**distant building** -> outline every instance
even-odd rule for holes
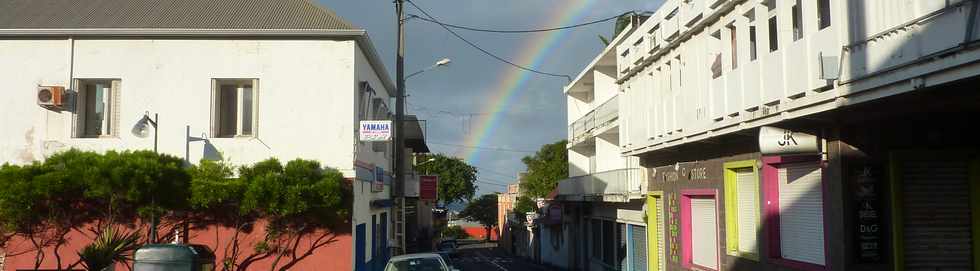
[[[318,250],[294,270],[378,270],[386,262],[393,239],[390,159],[393,148],[387,143],[358,142],[358,123],[362,120],[389,120],[394,85],[367,34],[326,8],[305,0],[263,1],[118,0],[106,1],[13,0],[0,3],[0,77],[6,91],[0,103],[0,163],[29,163],[70,148],[96,151],[154,149],[154,140],[135,136],[129,130],[146,114],[159,116],[159,151],[194,162],[204,159],[226,159],[239,166],[274,157],[284,161],[299,158],[317,160],[324,166],[339,169],[353,186],[354,196],[351,224],[334,242]],[[5,269],[33,268],[33,254],[6,257]],[[199,233],[190,242],[208,244],[222,256],[224,248],[213,243],[215,233]],[[408,153],[427,151],[421,132],[410,138]],[[87,238],[75,238],[65,249],[78,249]],[[74,251],[61,253],[64,262],[74,262],[77,256]],[[254,264],[255,269],[269,269],[271,259]],[[53,260],[44,260],[41,269],[55,268]],[[205,137],[206,141],[189,142],[188,136]]]

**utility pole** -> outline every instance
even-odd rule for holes
[[[396,208],[401,209],[396,212],[399,216],[404,216],[405,201],[404,198],[404,167],[405,163],[404,146],[404,112],[405,94],[404,59],[405,46],[404,33],[404,25],[405,21],[404,10],[404,0],[394,0],[396,8],[397,22],[397,31],[396,82],[396,99],[395,103],[396,111],[394,123],[394,141],[395,141],[393,154],[394,184]],[[398,217],[401,221],[399,227],[404,227],[404,218]],[[406,233],[403,232],[401,238],[405,238]],[[403,244],[402,240],[397,241]]]

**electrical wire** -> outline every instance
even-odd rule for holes
[[[485,181],[480,180],[476,180],[476,182],[489,185],[495,185],[503,187],[507,187],[508,185],[501,184]]]
[[[505,59],[484,49],[463,37],[454,31],[445,24],[441,22],[417,5],[414,1],[406,0],[406,1],[427,17],[433,22],[439,25],[454,36],[466,43],[472,47],[493,58],[517,68],[534,73],[547,76],[558,77],[565,77],[570,83],[573,78],[569,75],[550,73],[537,70],[521,65],[515,63]]]
[[[457,144],[443,143],[427,141],[426,143],[429,144],[448,146],[475,149],[506,152],[525,153],[536,153],[536,151],[524,150],[501,148],[486,147],[474,146],[463,145]]]
[[[539,29],[517,30],[499,30],[480,28],[457,25],[435,21],[435,20],[425,18],[415,15],[409,15],[409,18],[419,19],[424,21],[443,25],[449,27],[459,29],[479,32],[502,33],[528,33],[545,32],[563,30],[591,25],[616,19],[624,15],[637,13],[634,11],[629,11],[618,15],[593,21],[582,23],[566,26],[547,28]]]

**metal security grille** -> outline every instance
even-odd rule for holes
[[[819,265],[825,265],[824,242],[823,203],[821,171],[817,163],[800,163],[796,164],[785,164],[779,167],[779,214],[780,246],[782,258]]]
[[[630,225],[632,228],[631,236],[632,242],[631,252],[632,258],[632,266],[630,270],[635,271],[647,271],[647,235],[646,226]]]
[[[623,223],[617,223],[618,229],[616,238],[617,242],[617,259],[616,264],[617,270],[624,270],[628,265],[627,249],[629,236],[627,230],[627,225]]]
[[[758,205],[758,180],[752,168],[744,168],[736,171],[737,190],[738,232],[738,251],[745,253],[757,253],[758,249]]]
[[[718,248],[716,202],[715,198],[692,198],[690,202],[691,206],[691,212],[692,260],[694,264],[700,266],[717,270],[718,264]]]
[[[902,179],[903,207],[904,263],[907,270],[973,270],[972,257],[970,202],[967,162],[958,161],[907,161],[901,164]]]

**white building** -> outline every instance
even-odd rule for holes
[[[590,103],[618,95],[618,119],[595,117],[596,121],[571,122],[569,163],[574,176],[595,172],[606,162],[620,163],[622,158],[604,158],[600,145],[617,138],[620,155],[635,158],[646,173],[639,194],[645,194],[646,238],[618,238],[628,234],[617,224],[626,213],[615,213],[617,222],[600,221],[586,244],[599,245],[614,237],[613,265],[626,253],[627,270],[835,270],[976,269],[978,250],[976,214],[980,205],[963,200],[980,197],[977,184],[980,147],[973,138],[972,124],[980,114],[975,87],[980,79],[978,18],[980,7],[976,1],[766,0],[667,0],[658,10],[603,52],[568,88],[570,122],[589,110],[607,111]],[[600,178],[572,178],[559,184],[560,197],[574,203],[599,194],[605,200],[630,197],[632,190],[601,190],[624,182]],[[598,246],[600,252],[583,258],[606,262],[608,247]],[[618,127],[619,137],[602,137],[606,127]],[[595,149],[585,144],[594,133],[599,133]],[[573,265],[573,269],[596,269],[589,265]],[[648,245],[643,257],[636,243]],[[586,217],[598,217],[594,209]],[[615,228],[609,234],[605,223]]]
[[[236,164],[249,164],[272,157],[285,161],[297,158],[317,160],[324,166],[339,169],[352,182],[355,195],[352,231],[357,245],[368,244],[351,259],[358,267],[383,254],[391,236],[390,184],[391,147],[386,143],[362,143],[358,138],[359,120],[390,120],[389,104],[395,88],[368,35],[327,9],[305,0],[269,1],[161,1],[138,0],[116,1],[16,1],[0,2],[0,80],[5,88],[0,110],[0,163],[28,163],[70,148],[95,151],[154,148],[153,134],[146,138],[136,137],[129,131],[146,114],[159,117],[159,152],[186,158],[189,162],[220,157]],[[53,105],[39,105],[39,87],[57,87]],[[383,186],[371,186],[378,176],[384,176]],[[192,142],[187,136],[207,139]]]

